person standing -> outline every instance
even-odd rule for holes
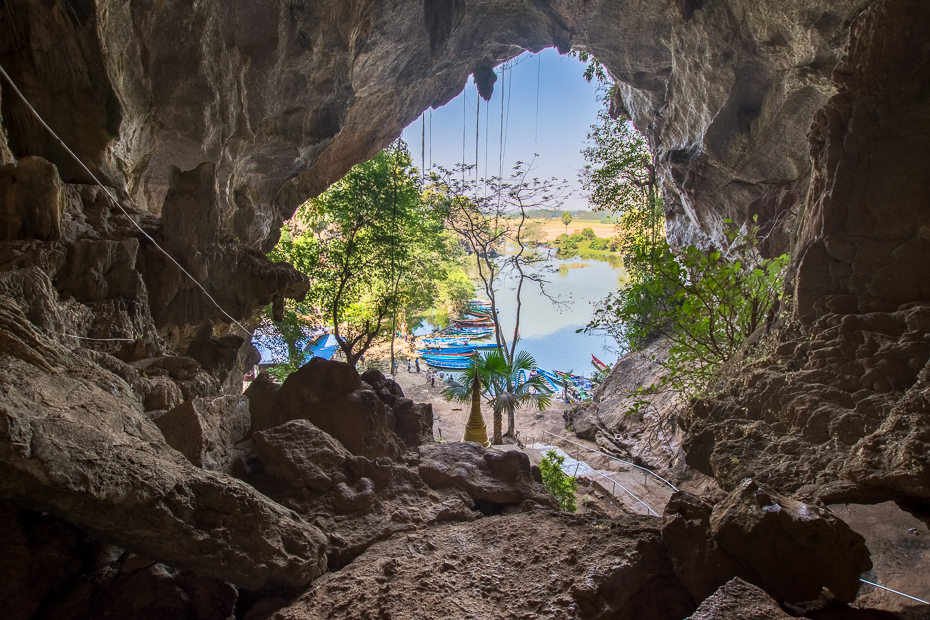
[[[421,371],[419,363],[419,359],[417,358],[415,361],[415,367],[416,373],[420,373]]]

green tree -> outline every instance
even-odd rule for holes
[[[305,301],[289,305],[284,321],[264,327],[287,344],[289,366],[305,362],[301,336],[313,325],[331,325],[335,336],[348,362],[354,365],[377,338],[395,332],[398,315],[429,307],[439,295],[440,286],[453,267],[448,257],[456,255],[453,238],[443,227],[441,215],[421,200],[418,176],[404,144],[398,143],[363,164],[358,165],[320,196],[305,203],[297,212],[272,255],[276,259],[288,261],[310,278],[311,288]]]
[[[431,199],[444,214],[446,226],[458,234],[464,242],[475,266],[479,283],[490,302],[492,316],[498,316],[497,296],[502,278],[507,277],[515,291],[514,329],[508,338],[498,320],[495,326],[495,337],[498,348],[509,362],[514,361],[522,311],[522,292],[525,285],[536,285],[545,297],[547,276],[551,271],[546,256],[538,252],[532,240],[527,238],[528,229],[531,235],[533,223],[528,216],[529,212],[535,210],[554,211],[559,207],[564,184],[529,177],[533,166],[517,161],[509,178],[494,177],[477,181],[467,180],[466,166],[460,166],[451,172],[442,169],[432,177]],[[504,246],[508,243],[515,249],[504,253]],[[554,304],[561,304],[558,300],[548,297]]]
[[[536,363],[532,355],[525,351],[520,351],[514,360],[509,362],[499,350],[493,350],[482,356],[475,356],[474,361],[465,371],[463,381],[452,380],[441,394],[447,400],[474,405],[473,388],[476,375],[481,385],[481,393],[494,412],[493,444],[502,444],[502,426],[503,414],[506,413],[508,418],[507,436],[513,436],[515,412],[520,406],[531,405],[541,412],[551,404],[551,390],[540,375],[534,374]]]
[[[664,236],[665,221],[654,164],[644,137],[633,126],[631,122],[611,118],[606,109],[598,114],[598,123],[594,125],[588,135],[588,145],[583,151],[586,163],[581,173],[582,186],[588,194],[589,203],[596,211],[608,211],[617,221],[617,236],[620,240],[619,249],[631,274],[638,269],[649,269],[651,251]]]
[[[575,512],[577,508],[575,500],[575,494],[577,487],[577,480],[573,477],[569,476],[562,471],[565,457],[559,455],[553,450],[549,450],[541,461],[539,467],[544,486],[552,493],[556,500],[559,509],[568,512]]]
[[[634,401],[634,407],[642,406],[650,392],[661,389],[674,390],[686,399],[701,394],[711,382],[720,366],[733,358],[746,338],[765,322],[782,293],[788,255],[764,260],[757,251],[754,228],[747,233],[729,233],[738,258],[728,261],[719,251],[707,252],[694,247],[686,247],[676,253],[663,240],[656,250],[639,259],[652,261],[650,277],[633,278],[628,286],[610,295],[596,305],[594,317],[585,329],[605,331],[616,340],[624,352],[636,350],[655,336],[664,336],[670,340],[669,356],[662,363],[668,373],[658,384]]]
[[[573,218],[571,212],[566,211],[561,214],[561,220],[566,228],[566,235],[567,233],[567,229]]]
[[[580,233],[584,239],[588,240],[592,240],[596,238],[596,235],[592,227],[583,227]]]

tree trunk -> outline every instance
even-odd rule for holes
[[[502,412],[495,410],[494,415],[494,420],[493,443],[496,445],[500,445],[502,442]]]
[[[488,448],[491,444],[487,436],[486,425],[480,410],[481,400],[480,378],[476,372],[473,382],[471,401],[471,408],[469,417],[465,427],[465,432],[462,441],[471,441],[476,442]]]
[[[508,430],[504,435],[511,438],[515,438],[515,412],[512,410],[508,410]]]

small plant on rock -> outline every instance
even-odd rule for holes
[[[567,475],[560,469],[564,462],[564,456],[560,456],[553,450],[549,450],[539,465],[543,483],[556,499],[559,509],[568,512],[575,512],[577,508],[575,500],[575,493],[577,486],[577,479]]]

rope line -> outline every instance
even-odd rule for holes
[[[51,128],[42,118],[22,93],[2,66],[0,64],[0,73],[10,85],[14,91],[44,128],[51,134],[72,158],[87,172],[97,185],[101,187],[110,199],[136,228],[190,279],[219,310],[224,315],[251,337],[253,334],[223,309],[198,280],[197,280],[144,230],[129,214],[107,187],[103,184]]]
[[[884,586],[860,578],[859,580],[862,582],[896,594],[900,595],[919,602],[925,604],[930,605],[930,602],[927,601]]]
[[[475,178],[477,181],[479,170],[479,155],[480,133],[480,102],[481,98],[476,89],[476,139],[475,152],[476,156],[475,173]]]
[[[115,338],[96,338],[84,337],[71,334],[64,333],[60,335],[68,337],[82,340],[95,341],[110,341],[131,342],[135,342],[137,339]]]
[[[609,455],[605,453],[574,442],[566,438],[548,431],[542,430],[542,432],[577,446],[604,456],[611,459],[627,464],[650,474],[665,483],[675,491],[680,491],[677,487],[651,470],[628,461]]]

